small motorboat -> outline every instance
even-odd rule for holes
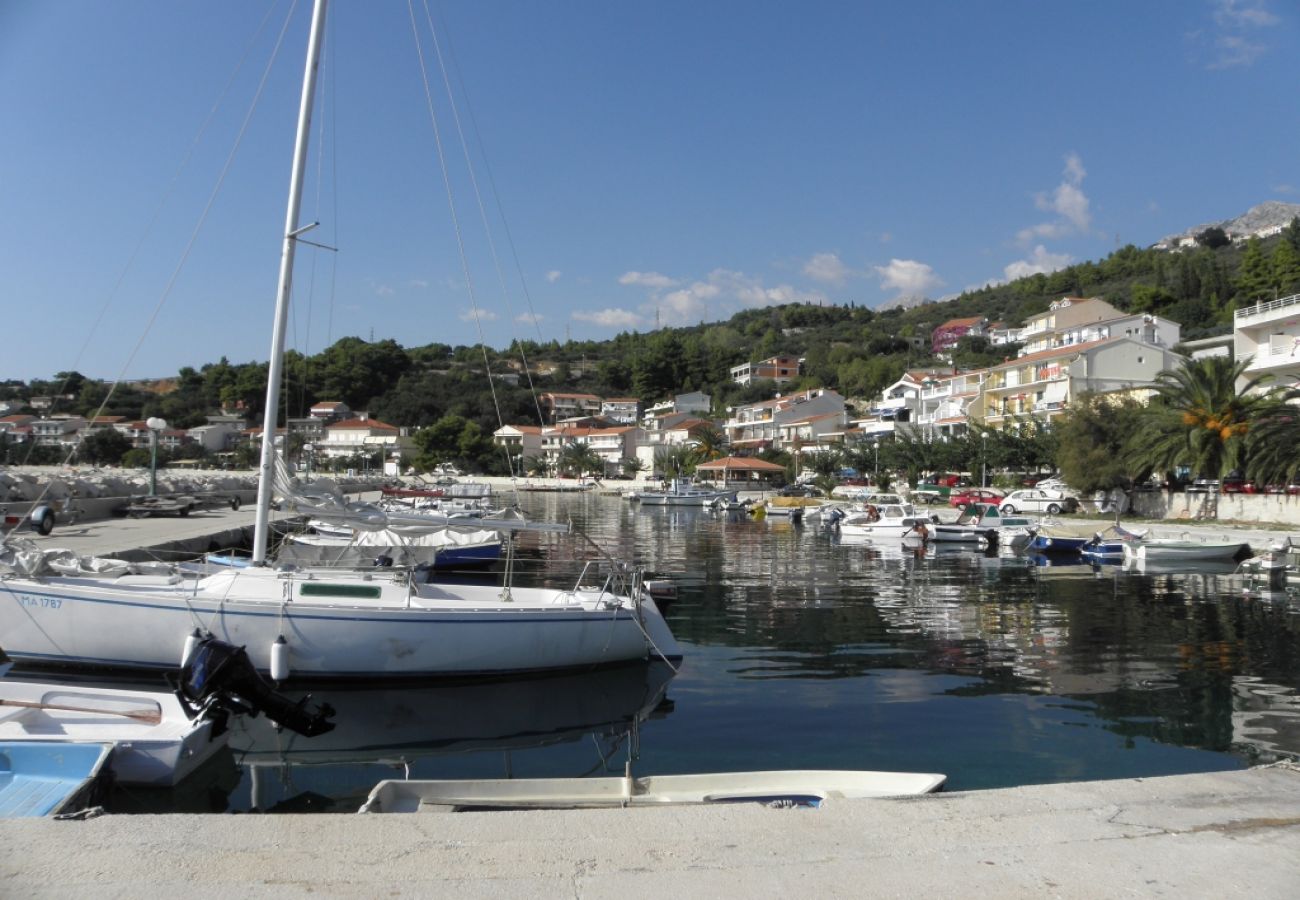
[[[973,503],[963,509],[956,521],[951,523],[934,523],[930,529],[930,539],[937,542],[969,544],[984,547],[996,546],[999,535],[999,530],[1003,516],[995,504]]]
[[[629,771],[622,777],[462,780],[384,780],[372,790],[360,813],[446,812],[492,810],[650,807],[680,804],[713,804],[747,802],[783,807],[818,807],[829,801],[921,795],[938,790],[947,779],[941,774],[829,770],[789,770],[633,777]]]
[[[0,741],[0,818],[54,816],[71,814],[98,804],[107,787],[108,761],[113,750],[113,744],[91,742],[75,744],[59,741]]]
[[[871,503],[858,510],[852,511],[839,520],[838,525],[841,535],[852,537],[869,537],[873,539],[883,539],[912,540],[922,542],[928,539],[934,522],[931,516],[918,513],[911,504],[897,498],[896,502]]]
[[[1126,560],[1165,564],[1172,563],[1231,563],[1249,556],[1250,548],[1246,542],[1237,540],[1191,538],[1185,534],[1182,538],[1144,538],[1124,543],[1123,550]]]
[[[125,785],[172,787],[182,781],[227,744],[229,719],[232,714],[266,712],[287,728],[309,736],[331,729],[330,710],[312,711],[304,703],[292,704],[277,695],[255,672],[242,649],[211,639],[199,642],[181,670],[180,687],[174,692],[102,687],[87,683],[30,681],[9,677],[0,679],[0,741],[10,745],[35,744],[110,746],[108,767],[115,781]]]
[[[1124,560],[1124,547],[1126,543],[1143,539],[1148,531],[1129,531],[1116,524],[1096,533],[1083,546],[1080,551],[1081,556],[1090,562],[1101,563],[1116,563]]]
[[[173,787],[226,744],[225,716],[213,714],[216,707],[191,712],[173,692],[113,689],[81,684],[20,681],[11,677],[0,681],[0,741],[11,743],[78,743],[107,744],[113,748],[110,767],[116,782],[131,785]]]

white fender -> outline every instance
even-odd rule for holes
[[[272,645],[270,657],[270,673],[273,681],[281,682],[287,679],[289,674],[289,646],[284,636],[280,634]]]

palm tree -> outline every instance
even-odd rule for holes
[[[551,468],[550,460],[546,456],[539,455],[526,457],[523,461],[524,469],[529,476],[536,477],[544,477],[550,474]]]
[[[655,455],[655,470],[663,475],[665,479],[670,479],[688,474],[694,467],[694,448],[684,445],[677,445],[657,448]]]
[[[624,457],[621,462],[621,467],[623,472],[626,477],[633,478],[639,473],[643,471],[646,467],[645,461],[638,457]]]
[[[715,425],[709,424],[695,429],[691,432],[695,442],[692,451],[695,463],[712,461],[725,455],[724,448],[727,442],[725,433]]]
[[[599,475],[604,474],[604,461],[589,444],[574,441],[565,445],[560,454],[558,462],[561,471],[580,476],[590,472]]]
[[[1133,438],[1128,450],[1133,462],[1167,473],[1182,465],[1188,466],[1193,473],[1220,479],[1230,470],[1244,467],[1252,426],[1277,408],[1276,392],[1256,390],[1272,376],[1261,375],[1248,379],[1237,389],[1250,360],[1235,362],[1224,356],[1184,361],[1179,369],[1162,372],[1157,376],[1156,396],[1150,406],[1145,427]]]
[[[1250,459],[1245,473],[1258,485],[1295,483],[1300,474],[1300,420],[1300,389],[1293,388],[1274,395],[1276,406],[1261,414],[1247,439]]]

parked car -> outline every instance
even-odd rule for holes
[[[1186,492],[1194,493],[1218,492],[1220,484],[1219,479],[1212,479],[1205,477],[1198,477],[1186,486]]]
[[[1000,504],[1004,495],[996,489],[976,488],[970,488],[949,495],[949,505],[962,510],[974,503],[987,503],[996,505]]]
[[[1246,478],[1242,472],[1234,470],[1224,477],[1222,481],[1222,493],[1234,493],[1253,494],[1258,492],[1257,488],[1253,481]]]
[[[929,504],[945,502],[950,498],[953,487],[930,482],[921,482],[911,492],[911,496],[914,501]]]
[[[1264,489],[1264,493],[1273,494],[1300,495],[1300,483],[1293,482],[1288,484],[1275,483],[1266,485]]]
[[[806,484],[790,484],[779,489],[778,496],[787,497],[808,497],[817,496],[820,492],[815,488]]]
[[[1059,496],[1063,496],[1074,493],[1073,489],[1062,479],[1058,477],[1050,477],[1037,481],[1032,487],[1053,493]]]
[[[1076,497],[1063,496],[1053,491],[1048,491],[1037,488],[1014,491],[1005,497],[1000,504],[1000,510],[1005,514],[1011,514],[1027,512],[1044,513],[1050,515],[1055,515],[1063,512],[1072,513],[1078,511],[1079,503]]]

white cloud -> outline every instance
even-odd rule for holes
[[[409,281],[409,286],[418,289],[424,289],[429,287],[429,283],[427,280],[419,279],[413,279]]]
[[[901,295],[922,295],[945,284],[930,265],[914,260],[903,260],[894,258],[885,266],[874,266],[874,270],[881,279],[881,287],[886,290],[896,290]]]
[[[533,313],[522,313],[515,316],[514,321],[519,324],[532,325],[539,323],[545,319],[544,315]]]
[[[663,289],[678,285],[677,281],[659,273],[653,272],[645,272],[629,271],[622,275],[618,280],[620,284],[627,286],[637,286],[655,289]]]
[[[619,279],[620,283],[648,288],[648,297],[635,311],[621,308],[572,313],[573,319],[616,328],[675,326],[723,319],[740,309],[796,302],[825,302],[826,296],[820,292],[800,290],[788,284],[764,285],[762,279],[719,267],[703,278],[688,283],[659,273],[628,272]]]
[[[1057,218],[1022,229],[1017,235],[1017,241],[1025,246],[1036,240],[1060,238],[1075,233],[1086,232],[1091,224],[1090,203],[1081,186],[1087,174],[1080,157],[1073,152],[1066,156],[1062,183],[1057,186],[1051,194],[1041,193],[1035,196],[1035,204],[1038,209],[1055,214]]]
[[[1266,27],[1279,24],[1280,19],[1266,8],[1265,0],[1218,0],[1214,14],[1215,21],[1225,27]]]
[[[482,309],[475,310],[471,308],[462,310],[457,317],[462,321],[467,322],[474,322],[476,319],[483,322],[494,321],[499,318],[498,314],[490,310]]]
[[[838,285],[843,285],[851,275],[856,274],[843,263],[836,253],[826,252],[816,254],[803,266],[803,273],[816,281]]]
[[[562,277],[562,272],[558,270],[551,270],[546,273],[545,278],[548,283],[555,283]]]
[[[387,297],[394,296],[395,292],[393,288],[386,284],[379,284],[374,289],[375,295],[382,297]]]
[[[1214,27],[1211,34],[1211,58],[1207,68],[1215,70],[1250,66],[1271,48],[1261,40],[1254,39],[1259,29],[1269,29],[1279,24],[1282,19],[1268,9],[1268,0],[1216,0],[1212,16]]]
[[[628,310],[608,308],[603,310],[589,312],[579,311],[574,311],[571,316],[576,320],[611,328],[635,328],[643,324],[643,318],[636,313]]]
[[[1027,259],[1015,261],[1007,265],[1004,269],[1005,279],[1009,281],[1035,274],[1047,274],[1066,267],[1072,262],[1072,258],[1066,254],[1055,254],[1048,252],[1044,246],[1040,244],[1035,247]]]

